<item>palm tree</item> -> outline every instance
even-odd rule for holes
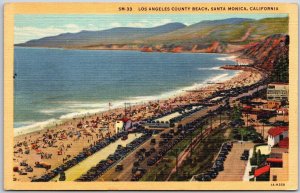
[[[244,134],[245,136],[247,132],[244,128],[240,128],[241,141],[243,141],[244,137]]]

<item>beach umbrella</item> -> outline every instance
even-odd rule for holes
[[[42,153],[42,150],[38,149],[35,149],[36,153],[38,154]]]

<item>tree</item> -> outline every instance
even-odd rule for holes
[[[256,148],[253,149],[253,154],[251,160],[250,159],[251,165],[256,165],[257,163],[257,155]]]
[[[232,119],[233,121],[237,121],[241,119],[242,118],[242,114],[241,107],[240,106],[234,105],[232,115]]]
[[[244,136],[248,133],[247,132],[245,128],[240,128],[239,132],[241,136],[241,140],[243,141],[244,140]]]
[[[276,61],[275,61],[272,74],[271,76],[271,80],[275,82],[289,82],[289,63],[288,52],[284,52],[278,57],[280,58]]]
[[[262,160],[260,148],[257,153],[257,165],[259,166],[261,164]]]

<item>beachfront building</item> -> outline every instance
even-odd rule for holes
[[[288,179],[288,152],[283,152],[281,158],[268,158],[267,161],[271,164],[269,165],[274,165],[274,167],[270,167],[270,181],[287,181]]]
[[[266,104],[264,106],[265,109],[276,109],[280,108],[281,104],[281,102],[279,101],[272,100],[268,100]]]
[[[119,133],[119,132],[123,131],[124,127],[124,122],[121,120],[117,120],[115,124],[115,133]]]
[[[286,139],[284,138],[288,138],[288,127],[286,126],[277,126],[279,127],[274,127],[270,129],[269,128],[268,135],[269,133],[268,138],[268,145],[271,147],[273,147],[279,143],[281,141]]]
[[[254,175],[255,179],[255,180],[259,178],[263,175],[267,175],[270,182],[271,181],[287,181],[288,179],[288,151],[284,150],[284,152],[280,153],[275,156],[272,153],[270,156],[266,161],[266,165],[262,167],[255,169]]]
[[[270,83],[267,88],[267,99],[270,100],[280,101],[284,100],[288,101],[289,91],[289,85],[286,83]]]
[[[276,111],[277,115],[288,115],[288,108],[281,107],[283,108],[278,108]]]

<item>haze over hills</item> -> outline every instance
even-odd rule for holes
[[[76,49],[128,49],[148,51],[168,51],[179,52],[183,51],[194,52],[208,52],[229,53],[238,51],[246,48],[257,42],[261,41],[267,37],[274,34],[288,34],[288,17],[282,17],[280,18],[268,18],[257,20],[242,18],[234,18],[219,20],[202,21],[189,26],[179,23],[171,23],[151,28],[139,28],[121,27],[98,31],[83,31],[76,33],[65,33],[55,36],[42,38],[35,40],[31,40],[25,43],[17,44],[17,46],[40,47],[52,47]]]
[[[35,40],[31,40],[23,44],[18,44],[24,46],[30,46],[53,47],[74,47],[72,46],[78,47],[97,44],[109,44],[132,43],[137,41],[142,38],[145,38],[157,35],[166,33],[180,29],[186,27],[186,25],[179,23],[171,23],[151,28],[141,28],[123,27],[119,27],[105,30],[97,31],[83,31],[76,33],[64,33],[56,36],[48,37],[43,38]]]

